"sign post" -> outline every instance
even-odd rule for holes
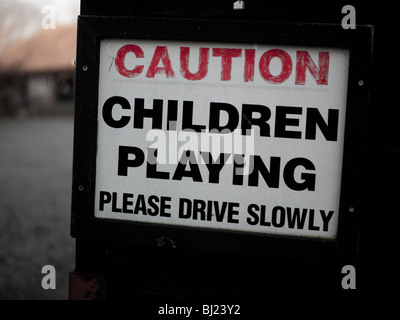
[[[355,257],[358,226],[355,212],[361,209],[357,193],[363,185],[361,173],[367,91],[360,83],[366,84],[368,80],[365,67],[370,61],[371,32],[368,27],[357,28],[357,38],[347,35],[337,26],[317,25],[170,19],[120,18],[117,28],[114,19],[82,16],[79,20],[72,228],[72,235],[80,239],[115,241],[136,246],[152,246],[167,245],[176,250],[192,250],[284,258],[333,261],[342,255]],[[211,31],[218,28],[218,35]]]

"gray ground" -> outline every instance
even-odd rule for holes
[[[0,299],[68,299],[68,274],[74,267],[75,240],[69,236],[70,224],[71,190],[72,175],[73,117],[62,117],[22,118],[0,118]],[[56,289],[43,290],[41,283],[44,276],[41,272],[44,265],[53,265],[56,271]]]

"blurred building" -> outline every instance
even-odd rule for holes
[[[0,55],[0,115],[58,113],[72,113],[74,104],[73,99],[74,95],[75,71],[74,61],[76,54],[76,26],[57,26],[56,29],[43,29],[28,39],[14,44],[5,49]]]

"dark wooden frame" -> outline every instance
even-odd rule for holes
[[[360,219],[364,210],[363,203],[364,168],[369,83],[373,30],[372,26],[359,26],[354,30],[344,30],[340,25],[324,24],[284,23],[257,21],[242,21],[195,19],[147,18],[79,16],[78,21],[78,38],[76,72],[76,91],[72,199],[71,233],[72,237],[147,245],[173,244],[176,248],[191,249],[305,259],[329,260],[339,258],[356,259]],[[253,43],[348,48],[350,52],[350,66],[347,103],[343,165],[339,215],[338,237],[334,240],[326,240],[296,237],[253,234],[241,232],[198,228],[94,218],[94,204],[97,140],[97,115],[100,41],[105,38],[132,38],[166,40]]]

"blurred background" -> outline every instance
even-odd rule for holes
[[[76,51],[76,22],[80,4],[80,0],[0,0],[0,299],[12,300],[27,299],[68,299],[68,273],[74,269],[75,240],[70,237],[70,219],[72,172],[73,126],[75,71],[74,63]],[[53,265],[56,271],[56,289],[43,290],[41,283],[43,278],[42,269],[44,265]]]

